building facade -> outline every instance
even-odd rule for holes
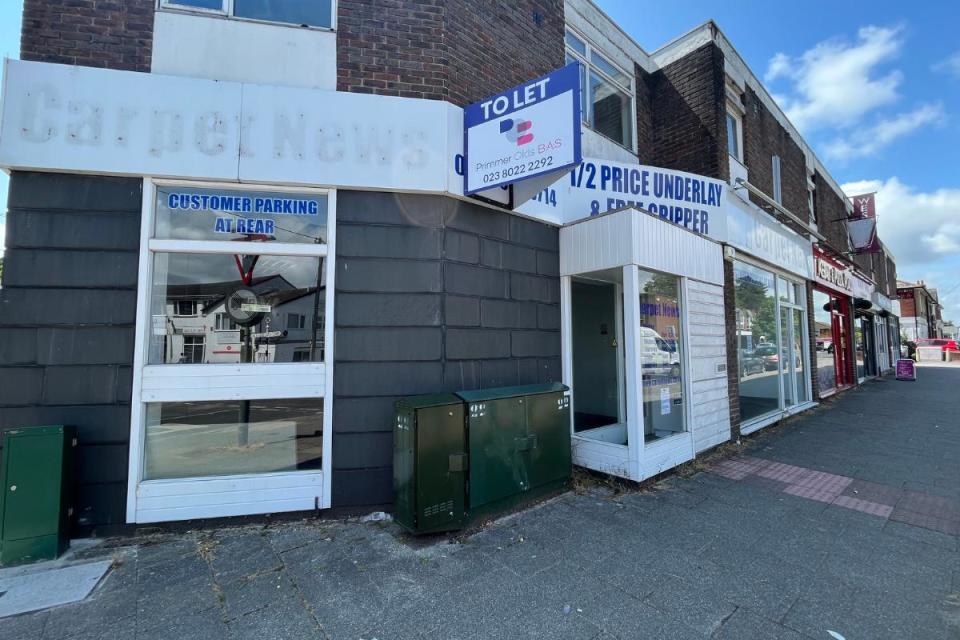
[[[889,253],[852,256],[845,222],[852,208],[842,191],[718,27],[711,21],[649,54],[588,0],[524,0],[493,5],[469,0],[345,0],[267,5],[236,0],[133,0],[123,3],[25,1],[21,58],[5,67],[0,162],[11,174],[0,327],[0,427],[69,422],[79,429],[77,529],[94,532],[125,524],[314,509],[373,510],[391,506],[393,402],[406,395],[557,381],[571,386],[573,458],[582,465],[640,481],[667,470],[705,450],[815,405],[822,396],[889,370],[894,360],[896,273]],[[507,207],[500,191],[469,198],[463,190],[463,107],[572,63],[580,65],[583,164]]]
[[[942,314],[936,289],[928,288],[923,281],[912,282],[902,280],[897,282],[898,297],[900,301],[901,313],[901,331],[905,340],[915,341],[923,339],[944,337],[942,330],[943,325]]]

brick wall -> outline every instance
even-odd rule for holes
[[[447,100],[462,106],[558,68],[564,65],[563,40],[564,18],[562,0],[518,0],[514,2],[481,0],[340,0],[338,4],[338,90],[386,95]]]
[[[342,191],[338,193],[336,304],[336,363],[334,383],[333,507],[388,505],[392,500],[392,421],[394,400],[408,395],[560,380],[559,229],[446,197]]]
[[[447,4],[445,37],[449,62],[448,88],[450,101],[461,107],[562,67],[565,61],[564,46],[564,0],[449,0]]]
[[[651,100],[653,82],[652,75],[644,70],[641,66],[635,64],[636,110],[637,120],[636,124],[637,136],[637,155],[640,163],[655,166],[659,161],[654,154],[653,130],[654,124],[653,107]]]
[[[726,180],[728,173],[728,162],[725,121],[724,64],[723,54],[715,44],[709,43],[650,75],[649,80],[649,100],[653,107],[651,115],[650,160],[657,166],[685,171]]]
[[[774,155],[780,155],[782,204],[785,208],[802,220],[807,220],[809,213],[806,165],[803,151],[751,88],[747,86],[743,99],[745,110],[743,121],[743,141],[744,163],[748,170],[750,182],[772,198],[774,194],[772,159]],[[780,221],[801,233],[803,229],[787,218]],[[769,206],[751,193],[751,200],[763,209]]]
[[[844,200],[837,194],[821,174],[817,172],[814,176],[815,192],[815,213],[818,230],[827,240],[834,253],[842,253],[849,250],[849,244],[846,227],[847,213]]]
[[[77,427],[78,450],[76,519],[80,532],[124,522],[126,487],[142,179],[15,172],[11,173],[3,286],[0,290],[0,430],[32,425],[65,424]]]
[[[155,0],[25,0],[21,36],[21,58],[27,60],[146,72],[150,71]]]
[[[338,0],[337,56],[338,68],[337,89],[341,91],[434,99],[447,99],[448,62],[444,37],[446,2],[442,0]]]
[[[736,303],[734,270],[732,261],[724,260],[724,311],[726,331],[727,374],[729,407],[731,430],[731,439],[735,441],[740,437],[739,369],[739,362],[738,339],[736,331]]]

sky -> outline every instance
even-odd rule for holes
[[[649,53],[707,20],[714,19],[754,72],[760,77],[848,195],[877,191],[879,234],[895,256],[900,277],[938,287],[949,318],[960,321],[960,79],[960,41],[954,36],[960,16],[960,3],[944,1],[917,4],[880,0],[869,4],[814,0],[797,3],[778,3],[773,11],[768,1],[740,0],[736,3],[690,0],[665,5],[644,0],[598,0],[601,7]],[[18,57],[22,0],[0,1],[0,54]],[[0,202],[6,202],[7,178],[0,171]],[[0,206],[0,237],[6,219]]]
[[[736,3],[697,0],[669,3],[669,10],[657,10],[664,5],[634,0],[598,0],[598,4],[649,53],[712,18],[775,98],[848,196],[876,191],[879,235],[896,258],[900,279],[923,280],[939,290],[947,319],[960,320],[960,117],[960,41],[955,36],[960,14],[960,3],[947,1],[914,3],[880,0],[869,4],[818,0],[771,5],[768,1],[740,0]]]

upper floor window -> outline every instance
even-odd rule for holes
[[[233,17],[290,24],[309,27],[333,28],[333,0],[314,0],[307,2],[303,0],[160,0],[161,7],[166,7],[199,11],[224,15]]]
[[[782,204],[781,168],[781,159],[777,154],[772,157],[772,168],[773,198],[778,204]]]
[[[740,117],[728,108],[726,112],[726,126],[727,132],[728,154],[740,162],[743,162],[742,151],[742,134],[741,121]]]
[[[634,146],[634,116],[635,80],[632,74],[623,70],[594,49],[592,45],[579,35],[567,30],[565,35],[567,64],[575,61],[581,64],[581,105],[583,122],[595,131],[619,144],[632,150]]]

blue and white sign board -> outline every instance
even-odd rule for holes
[[[580,75],[578,63],[572,63],[563,68],[494,96],[468,106],[464,110],[464,152],[465,158],[464,191],[467,195],[558,172],[581,163],[581,146]]]
[[[564,223],[600,214],[630,205],[635,205],[657,215],[664,220],[715,240],[722,241],[726,239],[725,197],[729,186],[724,181],[685,172],[651,166],[594,158],[584,158],[582,163],[574,167],[570,172],[517,208],[520,213],[543,219],[559,218]]]

